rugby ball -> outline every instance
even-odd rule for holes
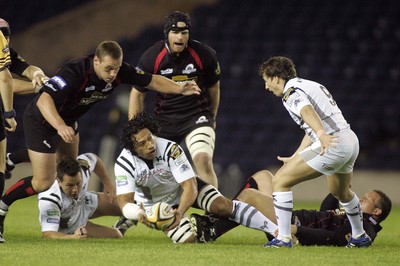
[[[147,215],[147,219],[152,227],[158,230],[164,230],[168,228],[175,220],[174,210],[173,212],[172,206],[165,202],[159,202],[155,204],[151,207],[151,208],[147,210],[146,215]]]

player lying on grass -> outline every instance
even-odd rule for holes
[[[150,208],[158,202],[166,202],[175,207],[175,222],[164,232],[176,243],[186,243],[195,242],[196,238],[191,229],[190,221],[186,214],[187,210],[191,207],[202,209],[248,227],[266,232],[273,233],[276,227],[273,223],[254,207],[238,200],[231,201],[225,197],[213,186],[204,182],[197,177],[182,148],[175,142],[156,136],[159,128],[155,119],[141,111],[124,125],[121,140],[123,150],[117,159],[115,165],[116,189],[118,202],[124,216],[129,219],[137,220],[149,226],[144,209]]]
[[[64,159],[59,162],[57,166],[57,179],[49,190],[39,193],[39,217],[42,228],[42,234],[45,238],[68,239],[83,239],[88,237],[99,238],[121,238],[126,230],[133,223],[120,225],[116,228],[109,227],[95,224],[89,221],[90,219],[102,216],[120,216],[121,212],[115,201],[115,188],[107,173],[105,166],[101,159],[93,153],[87,153],[79,155],[77,159]],[[87,192],[90,178],[93,171],[103,183],[105,193],[101,192]]]
[[[330,193],[322,203],[320,210],[294,210],[292,218],[291,234],[295,236],[301,245],[347,246],[351,233],[351,226],[344,211],[340,210],[338,200]],[[267,216],[272,221],[276,221],[270,188],[272,177],[270,172],[264,170],[257,173],[248,179],[245,185],[239,192],[235,198],[254,206]],[[367,191],[360,201],[363,214],[363,225],[366,232],[371,238],[372,242],[376,238],[377,234],[382,228],[379,224],[389,215],[391,208],[391,201],[386,194],[378,190]],[[198,237],[206,242],[215,240],[222,235],[239,225],[225,219],[220,219],[214,215],[208,215],[204,216],[196,214],[191,214],[191,221],[192,225]]]

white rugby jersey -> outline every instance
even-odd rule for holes
[[[312,105],[318,115],[321,118],[325,131],[329,134],[350,128],[350,127],[329,91],[322,85],[316,82],[299,78],[296,77],[288,81],[285,85],[282,98],[283,104],[293,119],[310,137],[313,142],[317,141],[318,139],[315,132],[303,121],[300,115],[301,109],[307,105]]]
[[[97,157],[90,153],[85,153],[77,157],[82,169],[81,171],[82,177],[82,189],[77,200],[67,196],[61,190],[57,180],[54,183],[49,189],[43,192],[39,193],[38,198],[39,214],[39,218],[42,228],[42,232],[47,231],[56,231],[66,233],[74,233],[75,229],[83,225],[77,224],[80,222],[78,218],[82,210],[81,206],[85,203],[85,193],[86,195],[91,173],[93,171],[97,162]]]
[[[143,203],[144,208],[148,208],[158,202],[166,202],[172,205],[179,204],[182,191],[179,183],[189,179],[195,177],[195,173],[184,152],[180,146],[174,142],[159,137],[155,137],[156,153],[155,159],[152,161],[142,159],[137,156],[131,154],[129,150],[124,149],[119,156],[116,161],[114,170],[116,179],[116,191],[117,195],[129,193],[134,193],[134,199],[138,203]]]

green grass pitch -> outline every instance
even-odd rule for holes
[[[5,237],[8,243],[0,244],[0,265],[16,266],[21,265],[55,265],[59,266],[66,265],[198,265],[249,265],[353,265],[399,265],[400,257],[399,253],[400,249],[400,208],[395,206],[387,220],[382,223],[383,228],[373,245],[367,249],[347,249],[340,247],[308,247],[296,246],[292,249],[265,249],[261,246],[267,241],[263,233],[240,226],[220,238],[216,242],[209,244],[189,244],[185,245],[173,244],[161,231],[151,230],[141,224],[128,230],[124,238],[120,240],[106,239],[66,240],[46,240],[41,238],[40,226],[38,220],[37,197],[33,197],[17,201],[11,208],[5,223]],[[118,217],[105,217],[93,221],[105,225],[112,225]],[[307,204],[298,204],[298,207],[317,207],[317,205]]]

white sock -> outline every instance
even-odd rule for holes
[[[361,209],[359,199],[355,193],[354,192],[354,196],[352,200],[346,203],[344,203],[340,202],[340,203],[343,207],[350,222],[352,230],[352,236],[353,238],[357,238],[357,237],[365,232],[363,226],[363,221],[362,223],[363,218]]]
[[[269,233],[273,235],[278,225],[275,224],[254,207],[246,203],[237,200],[233,200],[234,207],[233,208],[233,213],[229,219],[250,228],[263,231]]]
[[[288,242],[291,238],[291,219],[293,207],[293,194],[291,190],[287,192],[273,192],[273,200],[275,212],[278,224],[279,232],[278,239]]]

